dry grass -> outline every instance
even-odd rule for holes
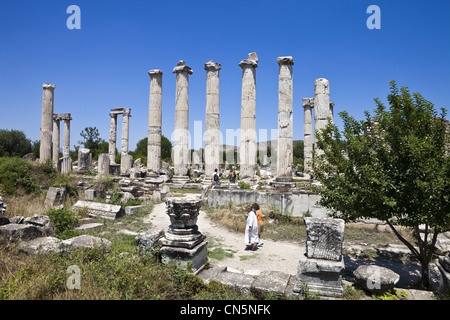
[[[42,214],[49,210],[44,207],[44,203],[47,193],[43,192],[37,196],[29,194],[18,196],[3,196],[4,202],[7,206],[7,209],[5,213],[5,217],[10,218],[16,216],[20,216],[29,217],[35,214]]]

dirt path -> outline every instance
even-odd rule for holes
[[[244,235],[232,232],[210,220],[205,212],[201,210],[197,222],[200,232],[206,235],[206,240],[211,244],[208,248],[221,248],[226,251],[233,253],[232,257],[221,260],[210,259],[211,264],[212,263],[221,265],[244,272],[258,274],[263,271],[278,271],[294,275],[296,274],[300,256],[304,254],[305,248],[299,245],[287,242],[277,241],[277,242],[267,239],[263,239],[264,244],[255,251],[247,251],[244,242]],[[160,229],[167,230],[170,224],[170,220],[166,213],[166,207],[165,203],[161,203],[154,206],[153,212],[144,218],[144,222],[152,222],[152,229]],[[195,197],[195,195],[188,195],[185,197]]]

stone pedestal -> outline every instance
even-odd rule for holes
[[[297,274],[297,279],[294,292],[304,293],[306,289],[310,293],[323,296],[336,297],[343,297],[342,274],[345,269],[342,253],[342,247],[344,235],[344,222],[342,219],[320,218],[312,218],[308,217],[304,219],[307,233],[306,246],[306,255],[300,258]]]
[[[120,171],[120,175],[126,176],[129,175],[131,169],[133,165],[133,159],[132,155],[128,154],[122,154],[121,156]]]
[[[77,173],[85,173],[90,171],[90,169],[92,161],[92,154],[89,149],[85,148],[79,148],[78,151],[78,166]]]
[[[109,154],[104,153],[100,153],[98,159],[98,173],[101,174],[109,174],[110,172],[110,161]]]
[[[167,263],[174,261],[178,266],[186,268],[190,267],[192,272],[197,273],[204,265],[207,261],[207,243],[205,240],[206,237],[199,232],[196,224],[201,204],[201,200],[170,199],[166,202],[167,210],[171,223],[168,230],[160,240],[162,245],[160,251],[163,263]]]

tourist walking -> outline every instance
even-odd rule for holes
[[[261,210],[259,205],[256,203],[255,202],[252,206],[252,207],[255,212],[257,217],[258,231],[258,246],[263,245],[263,243],[261,239],[261,235],[264,229],[264,223],[263,214]]]
[[[218,169],[215,169],[215,171],[212,176],[211,179],[212,184],[213,186],[215,185],[219,185],[219,180],[220,180],[218,172]]]
[[[257,245],[259,240],[258,235],[258,228],[257,219],[255,211],[252,210],[252,206],[248,206],[247,208],[246,206],[247,216],[247,220],[245,232],[245,244],[251,248],[249,249],[253,250],[253,251],[257,249]]]

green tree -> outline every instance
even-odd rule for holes
[[[93,158],[97,158],[99,153],[108,153],[109,144],[105,140],[101,138],[97,128],[95,127],[86,127],[80,134],[84,140],[77,142],[85,148],[87,148],[91,151]]]
[[[24,131],[14,130],[0,129],[0,157],[21,157],[28,153],[32,153],[32,144],[30,140],[26,138]]]
[[[171,158],[172,144],[169,139],[162,135],[161,138],[161,159],[164,161],[170,161]],[[146,158],[147,156],[147,152],[148,138],[146,137],[137,142],[136,149],[132,153],[135,158],[137,158],[141,156]]]
[[[418,93],[411,94],[406,86],[398,89],[396,83],[391,81],[391,92],[388,96],[389,110],[376,98],[377,107],[373,118],[366,110],[366,120],[357,121],[345,112],[338,113],[343,120],[344,131],[340,132],[329,120],[327,127],[317,134],[317,146],[325,153],[315,156],[315,176],[323,186],[316,189],[321,195],[320,205],[332,210],[334,216],[342,218],[346,221],[354,221],[359,218],[374,218],[386,222],[395,234],[411,251],[421,264],[423,287],[430,288],[429,265],[434,252],[438,233],[450,230],[450,160],[445,148],[449,140],[449,134],[445,129],[445,109],[438,115],[432,103],[426,100]],[[416,243],[410,243],[398,232],[398,225],[412,228]],[[423,237],[420,236],[419,225],[424,225]]]
[[[304,151],[304,142],[301,140],[297,141],[296,141],[293,146],[293,163],[294,165],[299,164],[303,165]]]

